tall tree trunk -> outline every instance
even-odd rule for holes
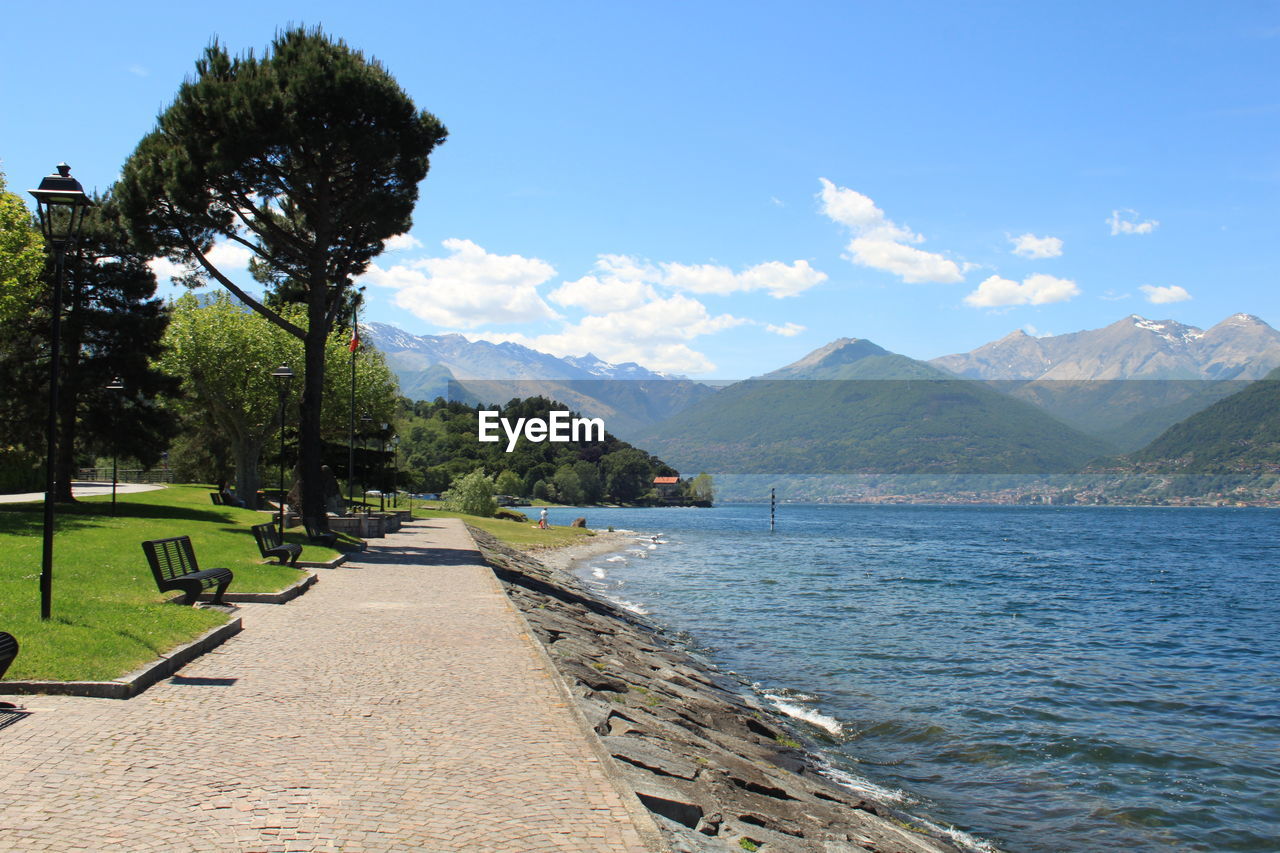
[[[255,507],[257,494],[262,485],[259,473],[259,466],[265,441],[263,437],[242,438],[237,436],[232,438],[232,452],[234,456],[236,473],[236,496],[251,508]],[[290,486],[286,483],[286,492]]]
[[[299,443],[302,496],[304,516],[317,519],[327,527],[323,480],[321,471],[322,463],[321,413],[324,385],[326,345],[328,332],[323,321],[323,309],[318,314],[313,310],[305,342],[305,363],[304,384],[300,407]]]

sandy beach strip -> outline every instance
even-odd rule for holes
[[[574,566],[581,562],[608,554],[618,553],[635,544],[640,534],[633,531],[597,531],[595,536],[573,544],[556,548],[540,548],[529,552],[530,555],[550,568],[571,573]]]

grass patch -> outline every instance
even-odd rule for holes
[[[414,504],[414,518],[461,518],[467,523],[492,535],[511,547],[526,551],[533,551],[545,548],[559,548],[579,543],[596,534],[593,530],[563,526],[555,526],[540,530],[535,521],[522,522],[476,516],[439,509],[439,502],[421,502],[426,505]]]
[[[140,545],[143,540],[189,535],[202,568],[227,567],[236,575],[229,589],[234,592],[274,592],[295,583],[305,573],[287,567],[263,565],[249,526],[268,520],[265,513],[211,504],[206,486],[172,486],[161,490],[118,495],[118,515],[111,516],[110,495],[82,499],[78,504],[58,506],[54,538],[52,619],[41,622],[39,584],[42,548],[42,503],[0,504],[0,628],[17,636],[22,650],[5,676],[9,680],[110,680],[126,673],[229,619],[219,611],[188,608],[166,603],[174,593],[159,593]],[[300,528],[284,538],[305,545],[305,560],[332,559],[340,552],[308,544]]]

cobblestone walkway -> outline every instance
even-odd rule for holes
[[[286,606],[242,605],[244,632],[140,696],[126,701],[44,696],[14,697],[35,712],[0,731],[0,850],[301,850],[526,851],[645,851],[652,827],[619,794],[551,678],[546,664],[459,521],[421,521],[371,545],[371,551],[338,570],[325,571],[310,592]]]

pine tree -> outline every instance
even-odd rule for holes
[[[447,137],[445,127],[429,112],[419,111],[382,65],[316,30],[295,29],[280,33],[263,59],[250,53],[234,59],[215,41],[196,64],[196,77],[184,83],[152,133],[145,137],[125,165],[121,193],[130,229],[154,251],[188,265],[193,278],[211,277],[270,322],[305,343],[304,383],[299,417],[304,514],[324,518],[321,431],[326,342],[333,327],[350,305],[352,282],[382,249],[385,240],[408,229],[419,185],[428,172],[430,152]],[[268,302],[296,301],[306,306],[305,328],[244,291],[210,260],[209,251],[220,238],[250,249],[256,277],[268,283]]]

